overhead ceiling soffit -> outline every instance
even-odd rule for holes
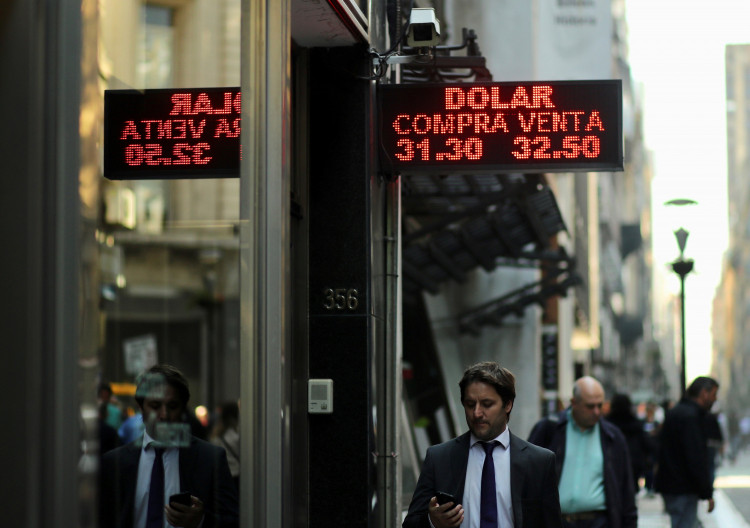
[[[403,235],[403,263],[416,269],[421,278],[413,281],[410,273],[404,273],[404,293],[416,292],[422,289],[435,293],[435,286],[448,280],[464,282],[467,272],[479,266],[488,271],[495,269],[499,260],[508,258],[519,259],[531,249],[538,251],[548,247],[551,236],[566,229],[552,191],[545,185],[517,186],[503,184],[499,177],[478,177],[452,175],[447,177],[413,177],[405,182],[404,216],[413,230]],[[437,205],[429,200],[439,200]],[[425,282],[430,284],[429,288],[424,287]]]

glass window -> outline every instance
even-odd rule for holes
[[[165,88],[173,85],[174,44],[174,8],[148,4],[144,4],[142,8],[141,17],[141,35],[138,40],[137,53],[137,72],[139,83],[143,88]]]
[[[118,430],[119,442],[131,441],[143,432],[143,419],[151,415],[146,405],[142,409],[135,397],[143,372],[155,364],[165,363],[178,368],[188,382],[190,395],[185,414],[177,420],[179,427],[165,429],[166,439],[188,433],[226,448],[231,475],[238,479],[239,438],[237,407],[239,396],[239,178],[180,179],[101,180],[103,214],[97,231],[100,257],[100,312],[93,318],[101,330],[99,380],[110,385],[112,394],[99,395],[99,403],[107,402],[105,419]],[[239,1],[192,0],[165,0],[163,4],[101,0],[100,67],[107,89],[173,89],[226,86],[222,80],[239,76]],[[205,130],[199,118],[151,116],[133,126],[143,132],[129,140],[147,149],[147,134],[185,134],[185,142],[199,142]],[[179,39],[185,34],[200,34],[200,39]],[[198,497],[205,502],[216,497]]]

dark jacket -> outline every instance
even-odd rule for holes
[[[647,462],[653,456],[655,448],[655,442],[645,430],[643,421],[631,414],[624,414],[622,415],[608,415],[607,420],[618,427],[622,432],[626,440],[631,461],[634,482],[637,482],[640,477],[644,475],[647,467]]]
[[[603,418],[599,422],[604,466],[603,470],[605,495],[610,528],[637,528],[637,511],[633,478],[626,440],[620,430]],[[558,483],[562,473],[562,469],[565,458],[566,434],[568,419],[568,411],[562,411],[556,415],[541,420],[533,428],[529,437],[530,442],[553,451],[556,456]]]
[[[179,450],[179,473],[181,490],[189,491],[204,503],[204,511],[203,528],[237,528],[239,521],[237,490],[230,474],[224,449],[192,436],[190,446]],[[143,436],[134,441],[109,452],[103,456],[100,469],[99,520],[99,528],[132,528],[137,476]]]
[[[511,497],[515,528],[561,528],[561,522],[558,492],[556,481],[554,457],[552,453],[529,443],[511,433],[510,438],[510,463]],[[468,432],[458,437],[428,449],[407,515],[403,522],[403,528],[429,528],[428,507],[430,499],[439,491],[453,494],[459,501],[463,500],[464,487],[470,447],[470,433]]]
[[[667,413],[660,434],[660,445],[655,487],[657,492],[671,494],[697,494],[700,499],[711,499],[713,492],[713,486],[709,468],[707,438],[704,423],[704,412],[698,404],[688,399],[683,399]]]

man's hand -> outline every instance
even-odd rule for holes
[[[715,506],[715,501],[712,497],[711,499],[708,499],[708,505],[707,512],[710,513],[714,510]]]
[[[170,525],[183,528],[197,528],[203,518],[204,507],[202,501],[195,496],[191,496],[191,506],[188,506],[174,502],[171,503],[165,507],[166,518]]]
[[[451,502],[442,505],[438,505],[436,497],[432,497],[429,504],[428,511],[428,515],[432,525],[436,528],[454,528],[460,526],[464,518],[464,510],[460,504],[455,505]]]

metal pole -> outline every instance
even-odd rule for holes
[[[685,313],[685,275],[681,273],[680,278],[681,288],[680,292],[681,302],[681,390],[680,394],[684,396],[686,389],[686,344]]]
[[[386,211],[386,295],[387,301],[386,338],[383,385],[377,388],[381,402],[378,411],[379,422],[383,421],[384,425],[378,432],[378,448],[381,454],[378,463],[381,469],[379,475],[378,495],[384,499],[380,501],[380,526],[385,527],[399,526],[401,521],[401,502],[402,482],[401,477],[402,459],[400,455],[401,447],[402,371],[402,350],[401,281],[400,277],[401,263],[401,180],[388,183]]]
[[[689,259],[685,259],[681,258],[672,263],[672,270],[679,275],[681,287],[680,291],[681,311],[681,396],[684,395],[686,388],[686,340],[685,336],[686,332],[685,323],[685,277],[693,270],[693,260]]]

